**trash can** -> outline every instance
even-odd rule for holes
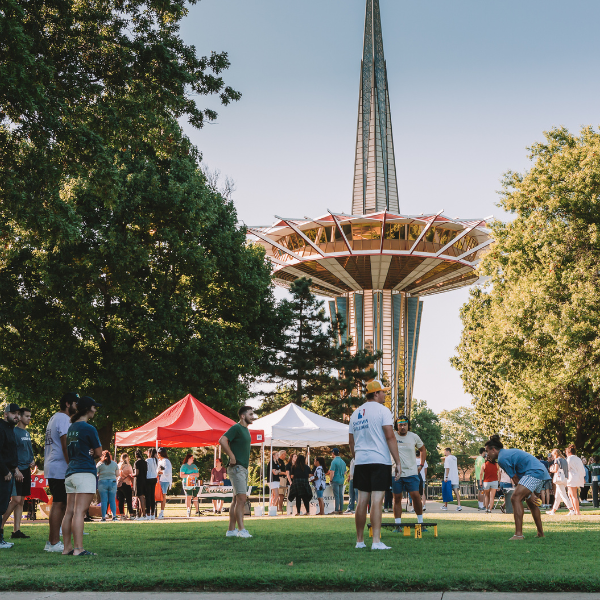
[[[505,512],[508,514],[513,514],[513,508],[511,500],[511,498],[515,490],[515,488],[508,488],[510,489],[505,489],[505,495],[504,493],[505,503]]]

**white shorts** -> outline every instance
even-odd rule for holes
[[[269,486],[271,490],[278,489],[280,486],[279,481],[274,481],[269,483]]]
[[[499,486],[498,481],[493,481],[491,482],[484,482],[483,485],[483,489],[486,490],[494,489],[498,489]]]
[[[91,473],[75,473],[65,478],[65,488],[67,494],[74,494],[78,493],[95,494],[97,488],[95,475]]]

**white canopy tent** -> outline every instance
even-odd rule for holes
[[[309,455],[311,447],[334,446],[349,444],[349,428],[347,424],[340,423],[309,411],[291,403],[271,414],[255,421],[248,429],[259,429],[264,431],[264,436],[262,464],[264,464],[264,445],[270,445],[272,455],[273,447],[291,447],[306,448]],[[310,456],[307,456],[307,463],[310,464]],[[271,482],[271,469],[269,469],[269,478]],[[263,484],[263,504],[264,502],[264,482]]]

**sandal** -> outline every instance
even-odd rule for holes
[[[524,537],[523,535],[519,536],[515,535],[509,539],[509,541],[522,540],[524,539]]]
[[[97,554],[95,553],[90,552],[86,550],[83,550],[82,552],[77,555],[78,556],[97,556]]]
[[[68,552],[65,554],[63,555],[72,555],[74,554],[74,550],[72,548],[72,550]]]

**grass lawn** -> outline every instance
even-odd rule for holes
[[[225,538],[225,520],[98,523],[86,524],[85,548],[98,553],[97,557],[76,558],[43,552],[48,525],[24,525],[23,529],[33,539],[19,540],[11,550],[1,550],[0,590],[120,590],[164,589],[177,590],[309,589],[380,590],[499,590],[600,591],[600,517],[586,516],[578,519],[561,517],[543,518],[547,538],[537,540],[530,516],[526,518],[525,541],[508,542],[514,530],[510,515],[459,514],[436,515],[440,537],[434,538],[432,529],[419,540],[388,532],[382,537],[393,549],[389,551],[356,550],[353,518],[310,517],[247,519],[247,527],[255,537],[251,539]],[[8,538],[13,527],[7,526]]]

